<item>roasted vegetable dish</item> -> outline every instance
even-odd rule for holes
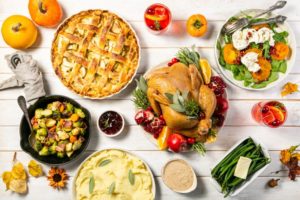
[[[86,116],[82,109],[76,107],[68,102],[64,102],[56,101],[47,105],[45,109],[40,108],[35,110],[35,114],[31,121],[32,125],[35,135],[35,149],[39,154],[41,156],[55,155],[60,158],[62,158],[66,156],[71,157],[72,154],[81,147],[84,141],[84,135],[86,131],[87,127],[85,120]]]

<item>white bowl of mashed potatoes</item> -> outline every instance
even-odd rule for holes
[[[118,149],[106,149],[94,153],[87,158],[79,167],[75,175],[73,182],[73,199],[80,200],[84,200],[88,199],[93,200],[105,199],[116,200],[154,200],[156,191],[155,188],[155,183],[153,175],[148,165],[139,158],[130,152]]]

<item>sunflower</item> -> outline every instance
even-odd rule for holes
[[[61,169],[56,167],[51,167],[51,169],[49,170],[47,178],[50,183],[49,185],[56,189],[61,189],[65,187],[66,185],[66,181],[68,180],[68,176],[65,169]]]

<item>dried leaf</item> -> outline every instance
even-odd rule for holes
[[[290,160],[291,156],[291,154],[289,150],[285,149],[286,150],[282,150],[280,153],[280,160],[283,164],[287,164]]]
[[[38,177],[43,175],[43,171],[41,165],[36,162],[37,161],[31,160],[28,165],[28,168],[29,174],[35,177]]]
[[[16,179],[26,180],[27,177],[23,164],[19,162],[18,162],[15,164],[14,165],[12,169],[12,176],[15,180]]]
[[[280,153],[280,160],[289,170],[289,175],[288,175],[291,180],[295,180],[297,175],[300,175],[300,166],[297,164],[299,164],[298,160],[299,162],[300,153],[296,152],[294,154],[294,151],[300,146],[298,145],[296,146],[292,146],[288,149],[282,150]]]
[[[128,178],[131,185],[134,185],[135,181],[135,176],[132,171],[131,168],[128,173]]]
[[[286,96],[295,92],[296,92],[300,91],[298,89],[298,85],[290,82],[289,82],[285,84],[282,89],[281,94],[282,97]]]
[[[2,179],[3,181],[6,186],[6,190],[10,189],[9,188],[9,184],[12,178],[11,172],[7,171],[5,171],[2,175]]]
[[[293,152],[292,157],[297,157],[298,160],[300,160],[300,153],[294,153]]]
[[[9,184],[9,189],[13,191],[18,193],[23,194],[27,192],[27,185],[26,180],[22,179],[12,179]]]

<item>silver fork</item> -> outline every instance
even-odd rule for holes
[[[223,26],[222,31],[224,33],[228,34],[232,33],[237,30],[246,26],[250,23],[250,20],[248,18],[244,17],[243,17],[232,23],[227,23]],[[253,18],[257,18],[268,13],[277,9],[283,8],[286,5],[287,1],[277,1],[273,6],[269,7],[270,8],[254,16]]]

